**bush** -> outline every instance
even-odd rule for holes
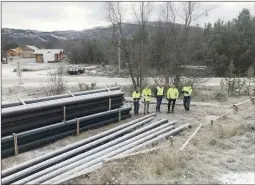
[[[79,91],[83,91],[92,90],[96,88],[96,82],[94,82],[90,84],[85,83],[81,82],[83,83],[78,83]]]
[[[48,82],[48,84],[44,89],[47,96],[56,95],[62,94],[64,91],[66,87],[66,83],[68,82],[65,82],[63,77],[64,75],[64,66],[62,64],[58,64],[60,65],[57,65],[57,69],[54,69],[54,70],[50,75]]]
[[[217,101],[222,102],[227,101],[227,95],[224,93],[219,92],[219,93],[214,94],[214,97]]]

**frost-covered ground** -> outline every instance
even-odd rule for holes
[[[40,84],[45,84],[48,80],[48,75],[52,70],[53,65],[57,64],[41,63],[35,63],[35,59],[31,58],[32,59],[16,59],[12,61],[7,64],[2,65],[2,88],[19,85],[20,79],[15,72],[12,71],[16,68],[16,62],[17,60],[21,61],[21,67],[28,68],[35,71],[22,72],[21,80],[24,83],[20,85],[23,87],[38,87],[42,85]],[[132,84],[131,78],[110,78],[103,76],[95,76],[97,75],[90,76],[85,74],[81,76],[67,76],[69,75],[64,76],[64,80],[67,81],[67,85],[76,85],[79,83],[92,83],[96,82],[99,86],[116,84],[123,85],[128,85]],[[219,86],[221,78],[211,78],[209,79],[203,79],[204,83],[200,84],[206,86]],[[153,79],[149,79],[149,82],[154,83]]]
[[[179,119],[178,126],[188,122],[192,124],[192,129],[187,130],[180,135],[175,137],[174,147],[159,152],[155,154],[148,154],[141,158],[135,157],[106,167],[91,174],[89,178],[85,177],[81,177],[68,182],[72,184],[88,183],[92,184],[111,183],[138,183],[142,184],[147,183],[198,183],[202,184],[209,183],[216,183],[241,184],[246,183],[254,184],[255,158],[255,107],[251,103],[247,103],[240,108],[238,114],[230,114],[212,128],[210,126],[210,120],[229,110],[225,107],[201,106],[192,106],[190,112],[185,112],[182,106],[176,105],[175,114],[166,114],[166,105],[163,106],[164,113],[158,115],[159,118],[166,118],[170,120]],[[22,61],[23,66],[29,66],[37,71],[22,72],[22,80],[23,84],[19,85],[19,79],[13,70],[16,66],[14,61],[7,64],[2,64],[2,97],[5,102],[18,101],[17,96],[27,99],[35,97],[46,96],[40,87],[47,84],[48,74],[52,69],[52,64],[37,64],[29,58]],[[83,133],[79,136],[71,136],[35,150],[30,151],[25,153],[2,160],[2,167],[7,168],[14,165],[64,146],[108,129],[116,125],[111,125]],[[127,78],[111,78],[85,75],[81,76],[67,76],[63,77],[68,81],[68,87],[72,92],[76,91],[78,87],[78,83],[89,83],[96,82],[97,86],[110,85],[119,85],[123,86],[131,84],[131,80]],[[177,150],[193,132],[200,123],[204,123],[204,125],[182,154]],[[221,78],[211,78],[205,82],[205,86],[212,87],[211,93],[215,92],[215,87],[219,87]],[[223,105],[231,105],[245,100],[250,97],[229,97]],[[209,98],[206,102],[211,103],[217,103]],[[151,105],[151,111],[155,111],[155,105]],[[141,105],[140,111],[142,112],[143,106]],[[210,92],[205,92],[207,96]]]

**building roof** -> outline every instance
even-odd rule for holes
[[[8,49],[16,52],[21,52],[15,49]]]
[[[34,47],[36,46],[24,45],[27,47],[33,50],[38,50],[40,48]]]
[[[50,53],[53,54],[60,54],[58,53],[63,52],[63,49],[38,49],[34,51],[34,54],[44,54],[42,55]]]

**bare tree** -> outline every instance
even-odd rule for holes
[[[60,63],[61,64],[52,64],[53,69],[49,76],[48,83],[46,87],[43,86],[43,88],[47,96],[56,95],[62,94],[66,88],[67,81],[64,81],[64,77],[65,71],[66,70],[64,64]]]
[[[136,71],[137,83],[140,88],[142,88],[143,80],[145,76],[146,70],[147,72],[148,57],[149,41],[148,34],[147,25],[151,11],[151,6],[150,2],[140,2],[134,6],[133,7],[133,11],[139,26],[138,25],[138,29],[135,39],[134,37],[135,42],[133,43],[137,44],[138,47],[133,47],[138,49],[137,56],[137,60],[133,60],[135,61],[134,63]]]
[[[162,7],[162,18],[160,26],[163,32],[160,36],[165,38],[164,39],[162,44],[162,48],[160,52],[161,58],[163,60],[162,64],[161,73],[165,79],[166,85],[171,82],[179,86],[184,66],[189,64],[193,53],[194,41],[194,36],[190,31],[193,23],[197,20],[203,16],[207,15],[208,9],[202,12],[199,10],[200,4],[196,2],[188,2],[178,3],[170,2],[166,2]],[[183,25],[182,27],[176,22],[182,23]],[[189,81],[195,82],[194,78]],[[181,5],[179,7],[176,5]]]
[[[144,72],[146,68],[145,61],[147,61],[145,57],[147,50],[147,44],[146,35],[147,37],[146,27],[148,20],[149,14],[151,10],[149,2],[140,2],[137,11],[136,7],[138,6],[133,6],[134,14],[138,22],[139,28],[136,35],[132,38],[128,38],[125,34],[123,30],[123,12],[120,5],[120,2],[107,2],[107,7],[108,13],[107,18],[112,24],[113,38],[112,42],[114,46],[121,49],[124,54],[131,79],[134,87],[140,86],[141,89],[142,83],[144,76]]]
[[[123,31],[123,17],[120,5],[120,2],[106,2],[108,10],[108,14],[107,18],[112,24],[113,38],[112,42],[114,46],[121,49],[124,54],[131,79],[134,87],[138,86],[137,85],[132,67],[131,57],[130,48],[127,37],[126,36]]]

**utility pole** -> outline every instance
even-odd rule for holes
[[[118,61],[119,73],[121,69],[121,57],[120,52],[120,48],[119,46],[118,49]],[[120,36],[118,33],[118,45],[120,46]]]

